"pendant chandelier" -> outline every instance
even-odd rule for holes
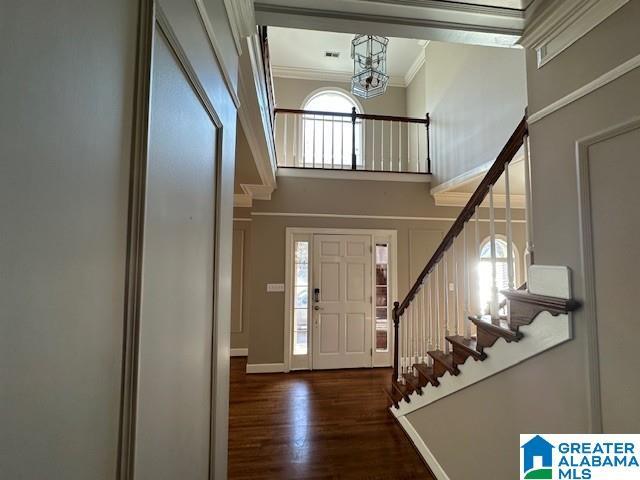
[[[356,35],[352,42],[351,56],[354,62],[354,69],[352,79],[352,86],[351,90],[354,95],[364,98],[371,98],[383,94],[386,90],[389,78],[387,74],[387,66],[386,62],[388,38],[380,36],[370,35]]]

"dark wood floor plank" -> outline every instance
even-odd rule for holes
[[[229,430],[229,479],[234,480],[264,479],[277,480],[303,479],[432,480],[432,476],[395,420],[388,411],[387,400],[382,391],[382,386],[388,386],[391,369],[368,369],[246,375],[246,359],[232,358],[231,365]]]

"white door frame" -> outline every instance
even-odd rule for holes
[[[314,234],[366,235],[370,236],[372,246],[382,241],[389,243],[389,263],[388,267],[389,299],[390,306],[397,298],[397,230],[328,228],[302,227],[286,227],[285,291],[284,334],[284,371],[288,372],[292,370],[313,370],[312,358],[313,338],[313,328],[308,328],[308,349],[306,359],[293,358],[292,344],[293,340],[292,332],[293,316],[294,274],[293,270],[294,242],[302,240],[307,241],[309,246],[309,296],[311,295],[311,285],[313,277],[313,238]],[[375,302],[372,302],[371,308],[372,336],[372,347],[374,351],[371,360],[371,367],[392,366],[393,350],[393,332],[391,314],[389,316],[388,352],[375,352]],[[372,295],[375,300],[375,257],[372,251],[371,287]],[[309,297],[308,305],[309,310],[308,317],[310,326],[312,317],[311,310],[312,303]]]

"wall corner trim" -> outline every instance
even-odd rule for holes
[[[282,373],[285,371],[285,367],[284,363],[271,363],[269,364],[247,364],[246,373],[250,374],[253,373]]]

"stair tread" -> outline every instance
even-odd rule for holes
[[[451,374],[455,374],[459,373],[458,369],[453,360],[453,355],[450,353],[447,354],[440,350],[436,350],[427,352],[429,356],[430,356],[437,362],[444,366]]]
[[[519,332],[512,330],[507,319],[502,317],[498,318],[493,318],[487,314],[479,317],[468,317],[478,328],[483,328],[497,335],[509,340],[518,340],[523,337]]]
[[[439,381],[434,373],[433,368],[423,363],[418,363],[413,365],[413,366],[419,373],[422,376],[432,384],[435,386],[439,386]]]
[[[411,373],[405,373],[402,375],[404,379],[405,378],[409,385],[411,385],[416,392],[421,395],[422,393],[422,388],[420,384],[420,379],[416,376]]]
[[[451,343],[455,345],[459,346],[466,351],[472,356],[478,359],[482,358],[484,356],[483,353],[478,350],[477,341],[476,337],[466,338],[463,336],[457,335],[452,336],[447,336],[446,339]]]
[[[409,395],[412,391],[408,385],[404,385],[400,383],[393,379],[392,383],[392,387],[403,397],[405,401],[410,402]]]

